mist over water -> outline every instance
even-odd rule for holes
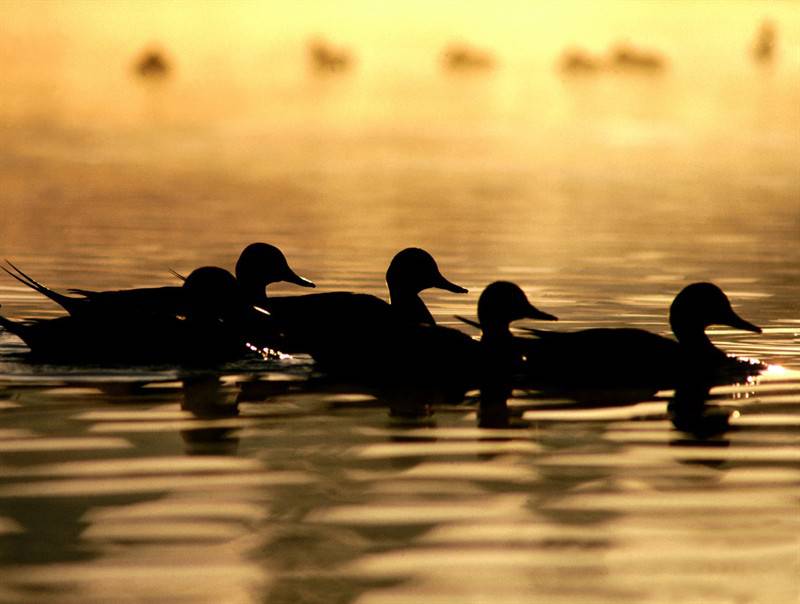
[[[206,263],[231,268],[243,246],[255,240],[273,243],[323,291],[356,290],[387,297],[383,274],[395,251],[413,244],[430,250],[448,278],[471,289],[467,297],[434,290],[423,295],[438,322],[455,326],[454,313],[474,318],[480,289],[497,278],[518,282],[536,306],[560,317],[559,329],[630,325],[668,335],[667,310],[674,295],[691,281],[710,280],[722,286],[741,315],[765,329],[762,335],[713,328],[708,334],[724,350],[781,366],[752,382],[712,389],[710,402],[737,412],[728,431],[708,439],[681,432],[667,418],[668,392],[632,404],[592,398],[592,408],[561,408],[562,401],[537,393],[520,393],[509,403],[531,426],[512,430],[478,430],[474,405],[436,407],[434,416],[402,421],[370,393],[315,389],[310,359],[226,367],[220,380],[170,368],[112,369],[30,365],[19,340],[0,331],[0,602],[106,602],[124,592],[134,601],[323,602],[378,603],[468,601],[517,602],[794,602],[799,594],[800,396],[800,8],[795,2],[600,2],[490,3],[224,3],[3,3],[0,44],[0,253],[51,287],[116,288],[174,283],[167,268],[185,272]],[[663,56],[661,70],[563,72],[562,52],[575,46],[598,58],[623,41]],[[11,317],[56,316],[57,306],[5,276],[0,281],[1,312]],[[491,52],[491,69],[445,69],[442,52],[454,42]],[[309,63],[307,43],[316,36],[352,57],[346,68],[321,72]],[[751,49],[763,19],[774,22],[778,39],[772,61],[755,61]],[[159,77],[138,76],[137,60],[150,49],[163,55],[169,69]],[[274,293],[305,293],[282,283]]]

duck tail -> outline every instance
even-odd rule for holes
[[[168,271],[174,276],[182,281],[186,282],[186,277],[171,268],[168,268]]]
[[[47,297],[61,306],[65,309],[70,312],[74,309],[76,300],[54,291],[28,275],[8,260],[5,262],[14,272],[5,267],[0,265],[0,268],[12,277],[23,284]]]

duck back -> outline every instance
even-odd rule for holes
[[[163,286],[162,287],[144,288],[121,290],[97,291],[77,289],[71,289],[70,292],[83,296],[87,303],[84,308],[94,313],[112,313],[116,314],[128,312],[182,314],[185,310],[185,294],[180,286]]]

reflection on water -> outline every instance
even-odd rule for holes
[[[721,601],[789,602],[797,593],[797,497],[800,492],[799,373],[789,371],[781,377],[685,395],[665,393],[637,405],[550,409],[559,401],[533,397],[512,399],[530,423],[524,428],[493,430],[476,428],[475,406],[438,407],[429,422],[400,424],[367,398],[323,393],[288,375],[198,375],[110,390],[105,383],[75,382],[69,391],[9,384],[9,396],[18,406],[4,411],[0,477],[0,571],[3,599],[10,601],[105,601],[121,588],[135,600],[218,601],[329,601],[388,602],[476,597],[498,601],[661,602],[680,592],[690,599],[704,592]],[[707,399],[730,413],[728,431],[700,434],[668,419],[667,406],[702,412]],[[701,394],[700,407],[690,407],[692,394]],[[266,386],[251,400],[255,383]],[[274,380],[289,387],[266,389]]]
[[[410,245],[426,247],[469,296],[432,291],[423,295],[438,323],[464,329],[451,316],[474,316],[477,294],[498,277],[519,283],[534,303],[559,315],[564,329],[628,325],[668,334],[666,310],[674,294],[691,281],[714,280],[763,334],[708,330],[716,346],[774,365],[751,383],[682,387],[673,392],[513,392],[502,428],[479,428],[476,396],[454,406],[416,392],[382,392],[326,382],[306,357],[228,366],[208,374],[161,367],[127,370],[29,364],[17,339],[0,332],[0,602],[138,602],[473,602],[793,602],[800,592],[798,497],[800,493],[800,246],[800,143],[800,17],[793,3],[492,3],[491,10],[416,1],[390,4],[379,14],[360,1],[277,9],[272,3],[110,4],[79,2],[37,6],[7,1],[0,45],[0,257],[8,257],[52,287],[102,289],[175,283],[168,268],[185,273],[200,265],[232,266],[239,251],[250,241],[272,241],[323,291],[349,289],[384,295],[383,273],[394,252]],[[595,77],[565,77],[557,63],[566,48],[580,48],[589,63],[622,39],[658,50],[669,64],[652,77],[637,70],[604,70]],[[317,34],[352,53],[357,67],[324,78],[308,68],[308,41]],[[55,316],[60,310],[12,279],[1,279],[0,301],[7,316]],[[461,39],[496,58],[495,69],[452,75],[441,70],[441,49]],[[151,47],[161,49],[170,77],[142,79],[133,69]],[[753,61],[753,35],[767,18],[776,28],[769,61]]]

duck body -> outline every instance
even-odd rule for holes
[[[738,316],[733,310],[727,297],[718,287],[709,283],[696,283],[686,287],[676,297],[670,309],[670,322],[677,339],[668,338],[637,328],[598,328],[569,332],[530,331],[537,337],[523,340],[523,354],[525,358],[525,379],[535,384],[608,387],[649,386],[654,389],[673,388],[686,381],[721,382],[743,378],[757,373],[765,367],[760,363],[729,356],[713,344],[704,332],[709,325],[718,324],[759,333],[759,328]]]
[[[336,292],[298,296],[264,297],[258,304],[269,311],[285,334],[290,352],[305,352],[311,354],[315,360],[328,369],[343,370],[347,365],[346,358],[362,356],[370,351],[383,349],[386,342],[395,342],[401,337],[403,329],[424,325],[433,326],[435,321],[419,295],[421,291],[433,287],[464,294],[467,290],[449,281],[442,276],[434,259],[429,253],[418,248],[406,248],[395,255],[386,273],[386,279],[390,294],[390,304],[374,295],[345,292]]]
[[[408,389],[445,392],[445,400],[460,400],[466,390],[477,386],[475,379],[481,363],[479,343],[460,331],[442,326],[410,322],[390,304],[374,296],[342,292],[293,297],[270,298],[269,308],[286,337],[288,351],[309,353],[323,372],[341,379],[350,379],[384,389],[390,388],[403,391]]]
[[[163,286],[157,287],[120,290],[97,291],[78,289],[69,289],[71,293],[77,294],[81,297],[69,297],[69,301],[66,305],[59,302],[72,316],[83,317],[90,315],[113,315],[123,312],[132,312],[152,314],[165,313],[172,313],[179,314],[185,312],[186,308],[185,291],[179,286]]]
[[[67,311],[71,316],[85,318],[98,318],[105,315],[115,318],[122,313],[153,314],[184,314],[187,307],[185,290],[179,286],[169,286],[100,291],[71,288],[67,290],[75,296],[68,296],[55,291],[39,282],[8,261],[10,269],[1,266],[10,276],[54,301]],[[312,282],[297,275],[289,266],[284,255],[277,247],[264,243],[252,243],[243,250],[236,264],[236,282],[244,297],[251,304],[256,304],[263,296],[264,289],[268,284],[280,281],[286,281],[306,287],[315,287]]]
[[[23,340],[30,349],[29,358],[36,362],[111,365],[123,364],[144,365],[177,364],[211,364],[239,358],[246,353],[245,342],[229,332],[219,323],[181,319],[177,317],[156,314],[145,317],[127,318],[121,321],[105,316],[92,318],[68,316],[54,319],[15,322],[0,316],[0,324]]]
[[[334,359],[356,354],[374,345],[381,330],[392,330],[395,319],[395,314],[390,304],[375,296],[348,292],[331,292],[299,296],[268,297],[261,305],[272,314],[280,328],[287,335],[284,353],[308,353],[322,364],[331,364]]]
[[[409,326],[397,323],[387,330],[385,323],[380,337],[372,337],[365,348],[352,349],[341,355],[316,355],[315,359],[322,370],[338,379],[349,380],[372,388],[381,393],[381,398],[392,398],[397,404],[404,396],[411,402],[424,398],[430,402],[437,401],[449,403],[460,402],[468,390],[479,387],[479,378],[483,357],[480,343],[459,330],[446,327],[425,325]]]
[[[41,320],[14,321],[0,316],[0,324],[28,344],[32,360],[64,363],[121,364],[212,364],[248,355],[248,332],[252,331],[262,316],[265,321],[270,319],[249,307],[242,300],[234,277],[224,269],[205,267],[192,272],[181,288],[186,315],[165,311],[120,313],[115,316],[106,313]],[[259,330],[266,335],[270,331],[263,327]],[[278,338],[277,331],[272,331],[273,338]]]
[[[537,338],[519,339],[525,360],[526,375],[539,383],[609,386],[620,384],[632,386],[650,385],[657,388],[673,387],[677,377],[690,370],[715,367],[726,355],[717,349],[704,350],[698,355],[691,350],[685,351],[679,342],[641,329],[629,328],[595,328],[572,332],[549,332],[537,330],[533,331]]]

